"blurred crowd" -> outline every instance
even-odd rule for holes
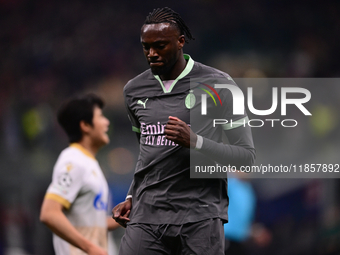
[[[67,144],[67,139],[56,122],[55,113],[62,101],[73,95],[88,92],[94,92],[103,97],[106,103],[104,114],[111,120],[110,135],[111,143],[99,153],[99,161],[108,179],[112,194],[112,205],[124,199],[131,180],[138,152],[137,140],[131,129],[125,110],[122,93],[123,87],[127,81],[148,68],[140,44],[140,28],[147,14],[155,8],[165,4],[158,1],[120,1],[112,0],[84,1],[0,0],[0,219],[0,255],[31,254],[53,254],[50,233],[38,220],[40,205],[51,176],[52,168],[58,154]],[[198,61],[225,71],[235,78],[314,78],[337,78],[340,74],[340,52],[337,47],[340,43],[340,1],[275,1],[263,0],[255,1],[189,0],[168,3],[169,7],[180,13],[196,38],[185,46],[185,51]],[[340,183],[338,179],[258,179],[250,180],[257,197],[254,225],[265,229],[268,237],[265,242],[255,238],[244,241],[249,254],[339,254],[340,248]],[[309,163],[314,159],[318,163],[339,163],[340,139],[339,99],[340,93],[339,78],[326,85],[321,79],[320,84],[309,86],[313,98],[308,106],[313,114],[312,118],[304,118],[292,110],[290,114],[299,119],[299,125],[292,129],[264,127],[252,129],[257,153],[257,163],[281,164],[285,162],[296,164]],[[259,88],[254,100],[259,108],[271,97],[271,87]],[[115,238],[118,244],[122,232],[117,231]]]

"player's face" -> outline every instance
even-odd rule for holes
[[[94,109],[92,123],[93,124],[89,134],[92,140],[92,143],[99,147],[109,143],[109,138],[107,134],[110,122],[109,121],[103,114],[101,109],[100,108],[96,106]]]
[[[181,55],[181,50],[184,45],[184,36],[180,36],[178,29],[172,25],[168,23],[161,23],[157,24],[150,24],[142,26],[141,35],[141,41],[143,48],[144,53],[150,66],[152,72],[156,75],[160,75],[169,74],[174,67],[177,61]]]

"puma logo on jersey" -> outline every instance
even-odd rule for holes
[[[144,102],[140,100],[137,101],[137,104],[140,104],[144,106],[144,110],[146,107],[146,103],[148,99],[148,98],[144,101],[146,102]]]

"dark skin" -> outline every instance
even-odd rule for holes
[[[144,25],[141,30],[141,42],[143,49],[144,54],[153,73],[159,75],[162,80],[173,80],[177,78],[184,69],[186,65],[186,61],[183,56],[183,47],[185,43],[185,39],[183,35],[180,35],[178,30],[175,26],[168,23],[161,23],[155,24]]]
[[[175,26],[168,23],[160,23],[158,24],[153,24],[143,25],[141,32],[141,41],[144,53],[152,72],[163,80],[175,80],[181,73],[184,70],[187,63],[183,56],[183,47],[185,43],[185,39],[184,35],[180,35],[179,31]],[[181,146],[188,148],[195,148],[197,139],[196,135],[188,126],[188,125],[177,117],[169,116],[169,119],[165,128],[164,132],[167,139],[172,141]],[[132,206],[132,199],[130,198],[114,207],[112,211],[113,217],[121,226],[126,227],[126,223],[130,221],[129,216]]]
[[[183,147],[190,148],[195,148],[197,139],[197,135],[189,128],[187,124],[178,118],[176,117],[169,116],[169,119],[165,128],[164,132],[166,136],[166,139],[173,141],[177,144]]]

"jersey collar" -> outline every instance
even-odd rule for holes
[[[75,148],[79,150],[84,154],[89,157],[95,160],[97,159],[86,149],[81,145],[78,143],[73,143],[69,145],[71,146],[69,147],[71,147]]]
[[[167,92],[164,86],[162,81],[158,75],[154,75],[154,77],[158,80],[161,85],[164,92],[165,93],[170,93],[177,82],[179,80],[186,76],[188,74],[189,74],[192,69],[194,65],[194,60],[187,54],[183,54],[185,60],[187,60],[187,64],[185,68],[182,72],[173,82],[169,88],[169,89]]]

